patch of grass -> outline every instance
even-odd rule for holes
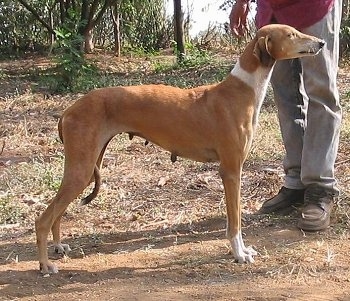
[[[278,160],[282,160],[284,153],[284,149],[277,115],[277,111],[269,108],[262,108],[259,118],[257,130],[253,139],[252,147],[249,155],[248,160],[257,162],[266,160],[273,161]]]
[[[348,111],[344,110],[343,113],[342,125],[341,130],[341,139],[350,139],[350,116],[349,114],[350,110]]]
[[[58,190],[61,181],[63,170],[62,158],[58,157],[50,160],[50,162],[40,162],[40,160],[36,159],[28,163],[21,163],[18,165],[14,165],[7,167],[7,172],[2,178],[7,187],[4,185],[0,185],[0,191],[8,191],[8,200],[20,202],[23,196],[35,196],[35,198],[46,199],[48,195],[50,195]]]
[[[63,173],[63,157],[57,157],[52,159],[51,157],[50,162],[43,162],[38,159],[33,161],[33,163],[27,166],[28,168],[26,172],[27,176],[27,181],[23,183],[29,185],[35,185],[37,192],[35,193],[39,194],[43,192],[49,192],[47,191],[56,192],[60,185],[61,180]],[[28,179],[28,174],[30,176]]]
[[[39,178],[42,183],[43,189],[46,190],[48,189],[53,191],[57,191],[59,187],[61,182],[62,174],[58,173],[57,168],[55,165],[49,164],[51,165],[45,165],[43,170],[40,170],[42,174],[41,174]]]
[[[13,198],[8,194],[4,194],[2,197],[0,194],[0,224],[12,224],[16,223],[20,221],[23,215],[23,207],[21,207],[18,203],[17,205],[13,202]]]
[[[186,52],[187,52],[185,57],[177,63],[180,68],[198,67],[211,62],[212,60],[212,56],[208,51],[200,49],[195,45],[191,43],[187,43],[186,48]]]
[[[100,75],[98,70],[95,66],[88,64],[84,65],[86,66],[80,67],[79,73],[68,76],[66,75],[70,74],[70,70],[66,70],[62,71],[63,67],[61,66],[55,67],[38,76],[39,86],[44,87],[51,92],[56,93],[64,93],[71,92],[76,93],[81,92],[85,92],[92,89],[100,87],[101,85],[97,79],[101,76]],[[62,75],[63,72],[67,73]]]

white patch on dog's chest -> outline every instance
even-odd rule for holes
[[[253,72],[248,72],[242,68],[239,61],[238,61],[234,67],[231,71],[231,75],[238,78],[250,87],[251,87],[255,94],[255,112],[253,120],[254,126],[257,122],[257,117],[260,111],[261,106],[265,97],[268,84],[271,78],[272,68],[265,68],[259,67]]]

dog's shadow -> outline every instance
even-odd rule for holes
[[[111,264],[98,271],[93,272],[81,266],[77,268],[77,260],[96,254],[100,255],[131,253],[144,250],[164,250],[173,246],[199,242],[225,240],[226,217],[218,216],[196,222],[180,224],[173,228],[165,229],[157,229],[127,232],[87,235],[66,239],[62,242],[70,244],[72,250],[69,264],[74,268],[62,269],[58,274],[45,278],[38,272],[37,251],[34,243],[16,243],[10,240],[0,252],[0,282],[0,296],[6,296],[9,300],[36,295],[76,293],[87,290],[85,286],[100,282],[116,279],[122,283],[127,282],[135,278],[141,281],[152,278],[157,273],[157,279],[171,279],[180,275],[185,275],[176,280],[178,285],[186,285],[189,277],[198,277],[191,275],[196,268],[209,274],[215,269],[220,273],[227,274],[236,279],[237,275],[228,271],[233,268],[221,264],[225,262],[230,266],[235,265],[232,256],[224,246],[218,251],[210,254],[195,254],[196,250],[190,250],[194,257],[189,259],[166,252],[165,256],[170,260],[161,260],[157,263],[150,266],[136,265],[123,263],[116,267]],[[262,248],[262,240],[269,239],[269,229],[274,237],[279,226],[275,224],[271,227],[271,220],[258,215],[244,215],[243,219],[245,224],[244,231],[247,235],[247,243],[256,241],[258,249]],[[8,263],[9,252],[18,255],[19,263],[15,264]],[[239,270],[254,267],[249,265],[236,265],[237,274],[241,274]],[[289,238],[296,241],[301,237],[296,231],[291,231],[295,233]],[[51,259],[58,258],[50,247],[49,254]],[[294,222],[279,221],[285,228]],[[275,248],[277,246],[272,246],[271,252],[279,252]],[[250,273],[242,273],[246,276]]]
[[[58,274],[45,278],[38,272],[37,251],[35,243],[15,243],[9,240],[0,251],[0,292],[0,296],[6,296],[9,300],[36,295],[54,294],[58,293],[63,294],[71,289],[66,285],[76,283],[78,288],[80,284],[92,284],[98,281],[113,279],[128,279],[134,277],[150,277],[156,270],[175,270],[180,269],[182,258],[151,268],[122,266],[103,269],[102,271],[96,272],[87,271],[84,267],[73,269],[60,270]],[[171,246],[194,242],[224,238],[226,222],[225,217],[216,217],[189,224],[181,224],[173,228],[157,230],[146,230],[131,232],[110,233],[89,235],[83,235],[62,241],[71,245],[72,251],[69,255],[72,263],[77,259],[96,254],[115,254],[132,253],[139,250],[156,249],[164,249]],[[53,253],[53,248],[49,246],[49,258],[54,261],[62,256]],[[221,255],[222,259],[230,256],[227,252]],[[220,260],[208,256],[207,261]],[[33,234],[31,231],[22,235],[29,236]]]
[[[206,241],[225,237],[226,217],[214,217],[191,223],[185,223],[172,226],[166,229],[155,229],[136,231],[131,231],[91,235],[85,235],[78,238],[65,240],[70,245],[79,252],[83,252],[86,256],[97,252],[105,254],[114,253],[127,253],[139,250],[156,249],[161,249],[183,244],[193,241]]]
[[[225,237],[226,217],[212,217],[212,218],[190,223],[184,223],[169,227],[168,229],[149,229],[137,231],[128,231],[77,235],[73,237],[63,238],[63,243],[69,244],[72,250],[69,254],[71,258],[80,258],[84,255],[90,255],[98,253],[106,254],[131,252],[152,246],[158,249],[166,248],[178,244],[183,244],[193,240],[200,241],[210,240]],[[0,265],[9,264],[11,257],[15,261],[28,261],[37,260],[37,251],[35,243],[25,243],[20,241],[27,240],[22,238],[28,238],[33,235],[33,230],[29,230],[18,235],[21,237],[16,242],[16,239],[6,238],[7,242],[3,243],[0,253]],[[53,249],[49,244],[49,253],[51,258],[57,256],[53,254]]]
[[[129,253],[140,250],[163,249],[192,242],[201,242],[214,240],[225,239],[226,221],[226,216],[216,216],[189,223],[185,223],[174,225],[166,229],[158,228],[148,229],[137,231],[128,231],[103,233],[85,234],[67,238],[63,238],[63,243],[69,244],[72,250],[69,254],[70,259],[81,258],[95,254],[116,254]],[[28,262],[37,260],[37,248],[34,242],[22,242],[32,240],[28,238],[33,236],[33,229],[21,234],[19,240],[5,238],[7,242],[1,244],[2,246],[0,253],[0,266],[9,264],[11,262]],[[246,234],[247,238],[253,239],[262,228],[269,228],[272,226],[287,228],[292,226],[294,222],[290,217],[280,218],[272,221],[269,216],[264,216],[252,214],[243,214],[243,234]],[[63,257],[54,253],[53,247],[49,245],[49,258],[54,260]]]

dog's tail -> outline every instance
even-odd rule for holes
[[[97,195],[100,189],[101,183],[101,178],[99,168],[95,165],[94,169],[94,173],[95,185],[92,192],[87,196],[80,201],[80,204],[81,206],[89,204]]]

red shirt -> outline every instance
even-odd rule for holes
[[[272,18],[276,20],[273,22],[289,25],[298,29],[306,28],[318,22],[332,9],[335,0],[257,0],[257,10],[256,21],[258,28],[259,28],[272,22]]]

